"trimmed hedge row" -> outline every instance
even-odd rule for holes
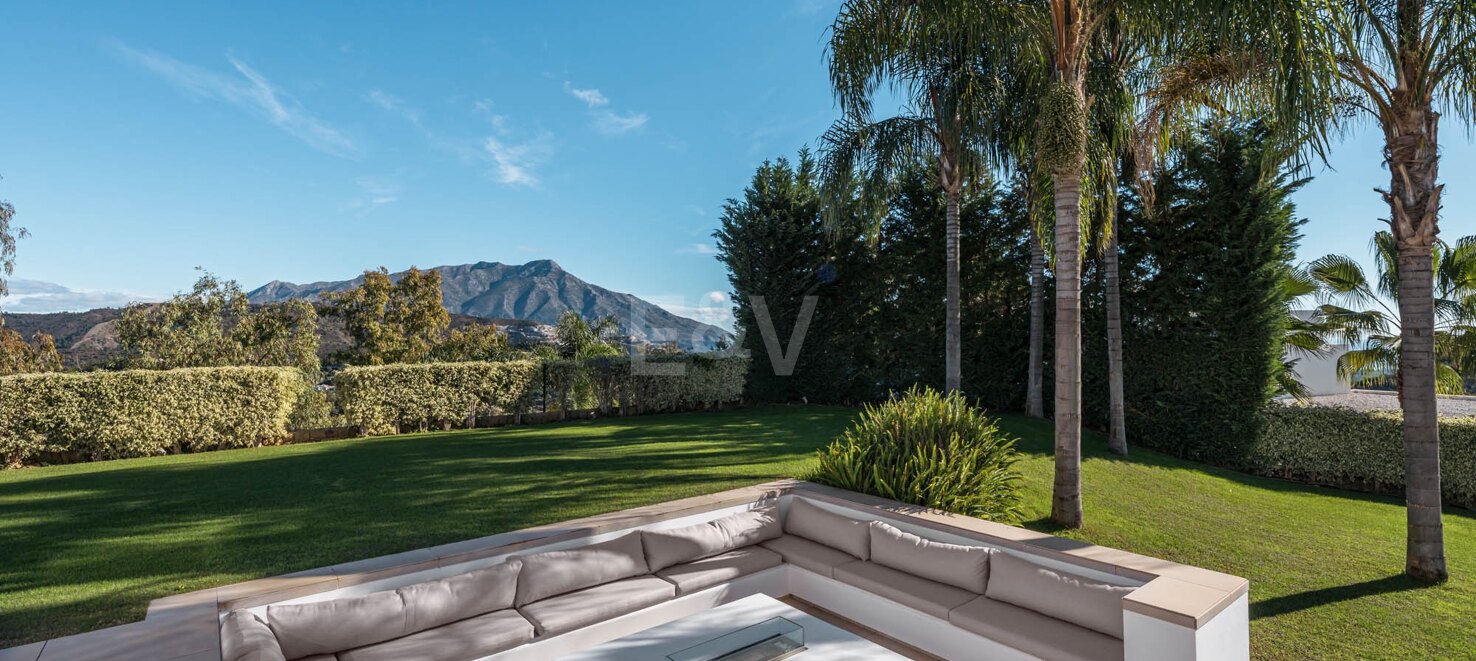
[[[1273,405],[1266,411],[1266,428],[1250,449],[1247,468],[1256,473],[1299,481],[1398,495],[1403,493],[1404,477],[1401,415],[1397,412],[1365,412],[1339,407]],[[1476,509],[1476,417],[1440,420],[1442,490],[1445,503]]]
[[[505,411],[519,411],[526,406],[527,397],[534,378],[539,373],[539,363],[532,361],[480,362],[401,364],[348,368],[334,375],[335,397],[348,423],[360,426],[367,435],[395,433],[406,427],[427,428],[433,423],[447,421],[463,421],[480,414]]]
[[[46,453],[75,453],[83,459],[105,459],[245,447],[280,441],[287,436],[287,424],[305,381],[297,369],[277,367],[216,367],[167,370],[135,370],[112,372],[27,374],[0,378],[0,459],[12,466]]]
[[[348,423],[361,426],[366,434],[386,434],[406,430],[463,424],[483,414],[526,412],[538,408],[553,411],[596,406],[606,412],[619,405],[623,412],[669,410],[740,400],[747,371],[747,358],[696,356],[647,360],[644,365],[634,365],[627,357],[602,357],[583,360],[435,363],[348,368],[334,376],[335,397]]]

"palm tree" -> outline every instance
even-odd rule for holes
[[[947,38],[946,9],[928,9],[888,0],[847,0],[834,23],[829,48],[830,78],[843,115],[822,138],[822,176],[829,221],[835,227],[841,214],[834,212],[859,188],[862,207],[873,221],[866,229],[875,240],[887,192],[897,173],[923,159],[936,161],[938,181],[946,197],[945,252],[945,391],[958,391],[961,383],[960,207],[964,189],[994,161],[981,115],[996,106],[1003,86],[993,65],[1007,63],[1007,57],[989,58],[979,51],[955,46]],[[900,115],[880,120],[872,120],[872,96],[880,87],[905,97],[907,104]]]
[[[1403,393],[1403,427],[1407,513],[1406,574],[1424,581],[1443,581],[1447,576],[1441,515],[1440,460],[1437,402],[1436,305],[1433,253],[1437,235],[1443,186],[1439,181],[1439,125],[1443,113],[1453,113],[1467,124],[1473,121],[1473,91],[1476,87],[1476,0],[1308,0],[1288,3],[1265,3],[1267,13],[1276,17],[1281,29],[1257,34],[1265,51],[1279,53],[1278,115],[1321,150],[1325,135],[1351,117],[1372,118],[1384,135],[1383,160],[1390,174],[1390,187],[1379,191],[1390,209],[1389,223],[1398,275],[1399,379]]]
[[[1356,260],[1342,255],[1328,255],[1313,262],[1307,271],[1318,286],[1317,296],[1322,300],[1319,311],[1326,324],[1334,329],[1352,349],[1338,359],[1337,368],[1339,376],[1353,383],[1392,382],[1402,401],[1406,395],[1399,368],[1403,344],[1400,319],[1396,302],[1401,289],[1397,266],[1398,250],[1391,232],[1378,232],[1372,242],[1379,276],[1372,283]],[[1439,394],[1464,394],[1463,378],[1454,365],[1455,357],[1450,351],[1458,338],[1476,331],[1472,312],[1476,307],[1476,237],[1465,237],[1453,248],[1438,239],[1433,248],[1435,305],[1436,389]]]

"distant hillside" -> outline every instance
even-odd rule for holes
[[[655,343],[674,342],[687,350],[707,350],[731,336],[720,328],[675,315],[655,305],[629,294],[615,292],[586,282],[564,270],[552,260],[538,260],[521,265],[481,262],[474,264],[434,267],[442,276],[443,303],[451,313],[491,319],[517,319],[552,325],[564,311],[572,310],[589,319],[613,314],[620,326],[622,334],[634,340]],[[361,276],[351,280],[297,284],[275,281],[251,292],[249,296],[252,303],[267,303],[297,298],[316,300],[324,293],[342,291],[358,286],[362,280]]]

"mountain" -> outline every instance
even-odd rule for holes
[[[432,268],[441,273],[443,304],[451,313],[491,319],[516,319],[551,325],[566,311],[573,311],[588,319],[610,315],[615,317],[623,335],[635,340],[656,343],[673,342],[687,350],[708,350],[732,337],[722,329],[674,314],[630,294],[615,292],[584,281],[566,271],[552,260],[537,260],[519,266],[490,262]],[[267,303],[299,298],[317,301],[324,293],[342,291],[356,287],[363,281],[361,276],[351,280],[297,284],[275,281],[248,293],[251,303]],[[402,272],[390,275],[396,280]]]

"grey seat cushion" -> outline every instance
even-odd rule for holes
[[[954,625],[1032,655],[1045,659],[1058,659],[1064,661],[1121,661],[1124,657],[1124,645],[1120,639],[1007,603],[982,596],[950,611],[949,620]]]
[[[780,555],[785,562],[827,577],[833,577],[834,567],[857,561],[857,558],[847,553],[795,535],[785,535],[765,542],[759,545]]]
[[[777,566],[783,563],[782,557],[776,553],[757,546],[749,546],[722,554],[683,564],[672,566],[657,572],[657,576],[674,584],[678,594],[685,595],[721,583]]]
[[[406,633],[422,631],[492,612],[513,608],[521,562],[515,558],[504,563],[438,580],[415,584],[398,589],[407,610]]]
[[[1122,598],[1137,588],[1115,585],[1063,571],[1051,569],[1005,553],[998,553],[992,559],[991,577],[985,595],[997,601],[1003,601],[1118,638],[1123,637],[1123,615]]]
[[[895,602],[947,621],[950,611],[980,596],[970,591],[910,574],[874,562],[857,561],[837,567],[833,574],[837,580],[863,589]]]
[[[640,534],[638,530],[614,539],[573,549],[539,553],[517,557],[523,565],[518,578],[515,605],[519,607],[550,597],[631,577],[649,574]]]
[[[339,651],[373,644],[405,635],[406,611],[400,594],[395,591],[382,591],[355,597],[299,604],[268,606],[266,620],[287,659],[297,659],[317,654],[332,654]]]
[[[385,642],[337,653],[337,661],[462,661],[496,653],[531,641],[534,636],[534,626],[514,610],[508,609],[480,615]]]
[[[879,564],[914,575],[950,585],[979,595],[984,593],[987,585],[990,557],[994,550],[986,547],[958,545],[933,541],[903,531],[883,522],[870,522],[871,560]]]
[[[642,576],[616,581],[553,597],[519,607],[519,611],[534,625],[539,636],[556,635],[619,616],[674,598],[676,594],[674,584],[654,576]]]
[[[655,531],[641,530],[642,539],[649,569],[656,572],[670,566],[692,561],[748,546],[780,536],[782,532],[782,526],[776,507],[739,512],[706,522],[684,527]]]
[[[856,519],[826,510],[803,498],[795,497],[790,500],[783,527],[785,533],[802,537],[846,552],[858,559],[865,560],[870,558],[870,535],[868,522]]]
[[[243,610],[237,610],[229,613],[223,618],[221,628],[221,641],[222,661],[285,661],[285,657],[271,629],[260,619],[251,612]]]

